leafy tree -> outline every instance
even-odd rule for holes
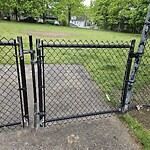
[[[88,21],[89,25],[93,24],[94,16],[93,4],[92,0],[91,3],[89,7],[85,6],[84,11],[85,16],[86,14],[86,21]]]
[[[133,0],[135,1],[129,0],[95,0],[93,8],[93,11],[95,11],[94,20],[101,28],[114,30],[121,31],[136,32],[140,32],[143,26],[143,25],[147,11],[148,6],[149,4],[149,0]]]
[[[38,17],[38,18],[41,17],[43,18],[43,21],[45,17],[44,17],[47,12],[48,12],[49,6],[50,1],[48,0],[25,0],[25,2],[23,4],[22,9],[25,15],[27,16]]]
[[[6,1],[4,0],[0,0],[0,12],[4,15],[10,16],[10,13],[12,13],[12,9],[11,0]]]
[[[23,14],[27,16],[38,17],[42,16],[40,15],[46,13],[48,10],[48,5],[50,2],[50,0],[10,0],[4,1],[6,0],[0,0],[1,12],[6,13],[10,13],[15,15],[16,21],[18,21],[19,16]]]
[[[133,11],[130,11],[129,22],[131,29],[132,27],[132,32],[140,32],[142,30],[144,22],[145,22],[145,19],[147,12],[149,4],[149,0],[137,0],[135,4],[134,2],[134,6],[132,10]]]
[[[94,22],[99,26],[105,29],[109,28],[108,27],[108,21],[109,13],[108,15],[109,5],[111,0],[95,0],[93,8],[93,10],[95,13],[94,18]]]
[[[62,20],[67,20],[69,26],[70,23],[71,17],[71,16],[75,15],[78,16],[76,15],[81,15],[84,9],[83,9],[84,7],[82,2],[84,1],[82,0],[57,0],[57,3],[56,1],[53,3],[54,9],[55,14],[59,16],[61,19]]]

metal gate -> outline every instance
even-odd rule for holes
[[[65,41],[53,41],[49,42],[36,40],[36,53],[33,49],[33,45],[32,36],[29,36],[29,50],[24,50],[23,46],[22,37],[18,37],[17,40],[6,41],[6,39],[2,39],[0,42],[1,50],[1,80],[0,84],[1,98],[1,122],[0,127],[19,125],[24,127],[29,125],[29,116],[26,77],[25,55],[30,54],[32,77],[33,99],[34,110],[32,110],[34,117],[34,126],[36,127],[39,121],[41,127],[49,122],[92,116],[103,114],[121,112],[121,95],[124,72],[125,70],[129,71],[131,66],[131,58],[129,57],[133,52],[135,40],[133,40],[130,44],[126,43],[103,43],[101,44],[92,42],[90,43],[79,41],[79,43],[65,43]],[[35,64],[37,64],[37,75],[35,69]],[[126,81],[128,77],[126,74]],[[126,62],[127,58],[129,62]],[[117,95],[114,93],[120,93]]]
[[[31,114],[34,116],[34,126],[35,128],[39,123],[41,127],[60,121],[69,120],[73,121],[73,119],[82,118],[86,119],[91,116],[97,116],[101,114],[121,113],[125,111],[127,94],[128,87],[132,63],[132,60],[137,58],[138,53],[134,53],[135,40],[133,40],[129,43],[107,43],[97,43],[85,41],[81,41],[72,43],[69,41],[40,41],[40,39],[36,39],[36,50],[33,50],[33,45],[32,36],[29,36],[29,50],[24,50],[23,46],[22,37],[18,37],[17,40],[11,40],[6,42],[6,38],[0,41],[1,57],[0,73],[1,77],[0,83],[1,101],[1,123],[0,125],[1,129],[10,126],[20,125],[24,127],[29,125],[29,118],[28,99],[26,77],[25,55],[30,55],[32,76],[33,99],[32,104],[34,109]]]
[[[53,122],[57,123],[58,121],[71,120],[79,118],[86,118],[92,116],[97,116],[101,114],[122,113],[137,106],[134,104],[129,105],[132,89],[142,56],[143,56],[146,43],[149,47],[149,40],[147,40],[147,35],[149,31],[150,23],[150,8],[149,10],[146,22],[144,26],[143,31],[137,53],[134,52],[135,40],[133,40],[129,43],[118,42],[114,43],[104,42],[83,41],[66,41],[52,40],[48,41],[37,39],[36,42],[36,52],[33,48],[32,36],[29,36],[29,50],[25,50],[23,47],[22,37],[18,37],[17,40],[11,40],[1,39],[0,42],[0,129],[5,129],[5,127],[9,127],[14,126],[14,127],[29,126],[29,109],[26,78],[26,68],[24,55],[30,54],[31,67],[32,77],[33,99],[32,103],[34,110],[32,110],[34,118],[34,128],[38,124],[41,126],[51,125]],[[148,100],[146,105],[142,102],[142,106],[150,107]],[[149,52],[146,51],[146,56],[148,61],[149,56]],[[149,65],[147,61],[147,66]]]
[[[126,88],[128,83],[134,51],[135,39],[130,44],[126,43],[98,43],[83,41],[72,43],[69,41],[41,41],[41,43],[39,38],[36,42],[37,50],[38,76],[39,105],[40,125],[43,126],[49,125],[49,123],[65,120],[84,117],[84,118],[101,114],[105,114],[112,113],[122,112],[125,104],[124,98],[126,94]],[[125,71],[125,79],[123,79]],[[125,80],[124,86],[123,88],[123,82]],[[124,91],[122,93],[122,86]]]
[[[28,126],[29,122],[28,103],[27,97],[26,78],[25,68],[23,51],[22,38],[18,36],[18,43],[14,40],[1,39],[0,42],[0,127],[2,128],[6,127],[19,125],[19,127],[23,126]]]

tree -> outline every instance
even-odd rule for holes
[[[51,2],[50,0],[25,0],[25,2],[23,4],[22,9],[24,13],[28,16],[36,17],[39,18],[39,17],[43,18],[44,21],[45,17],[45,13],[46,14],[48,13],[50,8]]]
[[[107,29],[109,25],[108,22],[109,13],[108,15],[109,5],[111,0],[95,0],[93,8],[94,13],[95,11],[94,18],[94,22],[99,26],[105,29]]]
[[[11,12],[12,14],[12,9],[11,0],[6,1],[4,0],[0,0],[0,11],[3,15],[7,15],[9,18],[10,14]]]
[[[142,29],[145,18],[149,3],[149,0],[133,0],[135,1],[129,0],[95,0],[93,8],[93,11],[95,11],[94,20],[101,28],[114,30],[121,31],[136,32],[136,33],[141,31]]]
[[[86,5],[84,9],[84,13],[86,16],[86,20],[88,23],[88,25],[92,25],[93,24],[94,16],[93,4],[92,0],[91,3],[89,7],[87,6]]]
[[[133,8],[132,11],[130,11],[129,23],[132,29],[132,32],[137,33],[141,32],[141,31],[143,27],[144,23],[148,8],[149,4],[149,0],[137,0],[136,3],[135,3]]]
[[[47,12],[48,11],[48,7],[47,7],[50,2],[50,0],[10,0],[4,1],[6,0],[0,0],[1,12],[3,13],[7,13],[7,14],[11,13],[12,15],[14,14],[17,22],[18,20],[20,15],[24,14],[25,16],[40,17],[41,15],[42,14]]]
[[[78,16],[76,15],[81,15],[83,12],[84,7],[82,2],[84,1],[82,0],[57,0],[57,3],[56,1],[53,3],[54,9],[55,14],[59,16],[63,21],[64,19],[67,20],[68,26],[70,25],[71,16],[75,15]]]

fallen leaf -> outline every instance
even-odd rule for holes
[[[70,144],[79,142],[79,136],[71,135],[67,137],[68,143],[70,143]]]

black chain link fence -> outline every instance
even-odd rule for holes
[[[16,64],[15,53],[15,45],[14,40],[8,40],[4,38],[0,40],[0,128],[1,126],[0,131],[4,130],[6,126],[10,125],[14,125],[21,124],[21,107],[19,94],[18,87],[19,89],[18,82],[18,77]],[[19,127],[20,128],[19,126],[14,126],[13,128]],[[6,130],[8,129],[7,127]]]
[[[142,60],[140,64],[139,69],[137,73],[136,80],[133,86],[132,94],[130,102],[130,107],[135,107],[136,105],[137,109],[141,109],[143,104],[145,106],[150,106],[150,35],[148,35],[148,37],[144,52],[143,57],[142,55]],[[135,49],[135,53],[137,50],[138,49]]]
[[[131,43],[125,42],[115,42],[115,43],[92,41],[58,41],[60,40],[52,41],[47,41],[43,40],[41,46],[41,54],[43,70],[43,85],[39,88],[43,88],[43,97],[45,97],[43,108],[45,116],[45,122],[49,122],[67,119],[80,117],[89,114],[93,115],[100,112],[102,114],[111,113],[120,111],[121,105],[121,100],[124,77],[129,51],[131,47]],[[0,128],[0,132],[8,125],[16,125],[21,124],[18,126],[13,126],[13,128],[20,128],[22,123],[22,99],[18,89],[21,90],[20,81],[20,75],[17,50],[17,47],[14,40],[8,40],[4,38],[0,40]],[[149,105],[150,103],[150,62],[150,42],[148,38],[147,43],[140,67],[138,72],[131,99],[130,106],[135,106],[140,107],[140,105]]]
[[[77,42],[63,41],[55,40],[57,41],[43,41],[43,45],[44,65],[44,75],[43,75],[45,82],[45,99],[46,121],[49,122],[59,120],[63,120],[63,118],[67,119],[72,116],[79,116],[82,114],[90,113],[105,112],[113,110],[118,110],[121,105],[121,96],[128,55],[130,48],[131,43],[116,42],[114,43],[105,42],[81,41]],[[99,45],[103,46],[100,48],[97,46]],[[116,49],[116,45],[121,47],[117,48]],[[124,47],[128,44],[128,48]]]

